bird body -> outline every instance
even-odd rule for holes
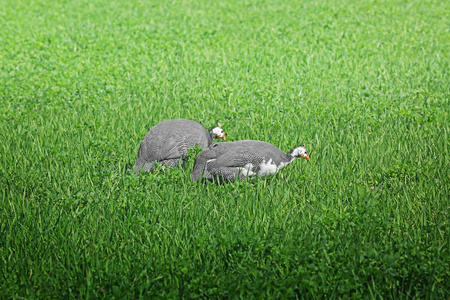
[[[231,181],[237,179],[242,180],[258,176],[262,177],[274,174],[279,170],[292,162],[297,157],[303,157],[310,160],[304,145],[296,148],[286,154],[274,145],[266,142],[254,140],[241,140],[241,141],[222,143],[215,143],[199,154],[195,160],[194,169],[191,176],[193,181],[197,181],[203,174],[203,178],[210,180],[216,177],[223,180]]]
[[[142,141],[138,153],[138,157],[135,165],[133,169],[137,172],[142,169],[145,171],[154,169],[155,161],[166,166],[173,167],[181,165],[186,158],[188,153],[188,149],[194,149],[196,144],[200,148],[204,149],[210,145],[214,138],[226,138],[220,126],[214,128],[209,131],[199,123],[195,121],[186,119],[171,119],[160,122],[149,130]]]

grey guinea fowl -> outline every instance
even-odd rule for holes
[[[205,129],[202,125],[194,121],[186,119],[172,119],[163,121],[151,128],[145,136],[140,146],[136,163],[133,169],[136,173],[142,169],[145,171],[152,170],[156,162],[171,167],[179,166],[180,161],[180,157],[182,161],[187,157],[188,149],[193,149],[197,143],[199,148],[204,149],[210,145],[214,138],[221,138],[225,140],[225,136],[220,124],[209,131]]]
[[[241,140],[241,141],[222,143],[215,143],[199,154],[195,160],[194,168],[191,176],[193,181],[197,181],[203,174],[203,178],[210,180],[216,178],[220,180],[231,181],[238,179],[242,181],[247,178],[260,177],[273,174],[293,161],[296,157],[301,157],[309,160],[308,152],[304,145],[295,148],[286,154],[278,148],[269,143],[255,140]]]

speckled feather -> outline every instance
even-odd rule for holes
[[[174,119],[172,120],[166,120],[159,123],[149,130],[141,143],[138,154],[138,158],[134,167],[134,169],[137,173],[141,168],[145,171],[150,170],[154,167],[155,162],[171,167],[178,166],[187,157],[188,149],[193,149],[197,143],[199,148],[205,148],[212,143],[212,138],[209,132],[199,123],[191,120],[183,119]]]
[[[246,166],[251,166],[251,173],[256,173],[260,171],[261,163],[270,161],[278,167],[283,167],[291,162],[293,158],[285,153],[275,146],[266,142],[251,140],[244,140],[240,141],[223,143],[216,143],[210,146],[204,151],[199,154],[195,160],[194,169],[192,173],[192,180],[196,181],[201,177],[203,172],[203,178],[210,180],[215,177],[222,180],[234,180],[239,176],[239,180],[244,180],[248,174],[241,170]]]

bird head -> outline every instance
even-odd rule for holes
[[[296,158],[299,157],[304,158],[308,161],[310,160],[307,149],[306,148],[304,144],[301,146],[295,147],[295,148],[291,150],[289,154],[294,157]]]
[[[213,138],[226,140],[226,138],[224,132],[220,123],[217,123],[218,126],[211,129],[210,132],[210,133]]]

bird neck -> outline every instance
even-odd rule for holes
[[[292,156],[291,152],[287,153],[285,158],[281,163],[279,169],[280,169],[288,165],[295,160],[296,157]]]
[[[212,130],[213,129],[209,130],[209,135],[210,139],[209,144],[211,144],[214,140],[215,135]]]
[[[287,155],[291,161],[292,161],[297,157],[293,155],[295,148],[293,149],[288,153],[287,154]]]

